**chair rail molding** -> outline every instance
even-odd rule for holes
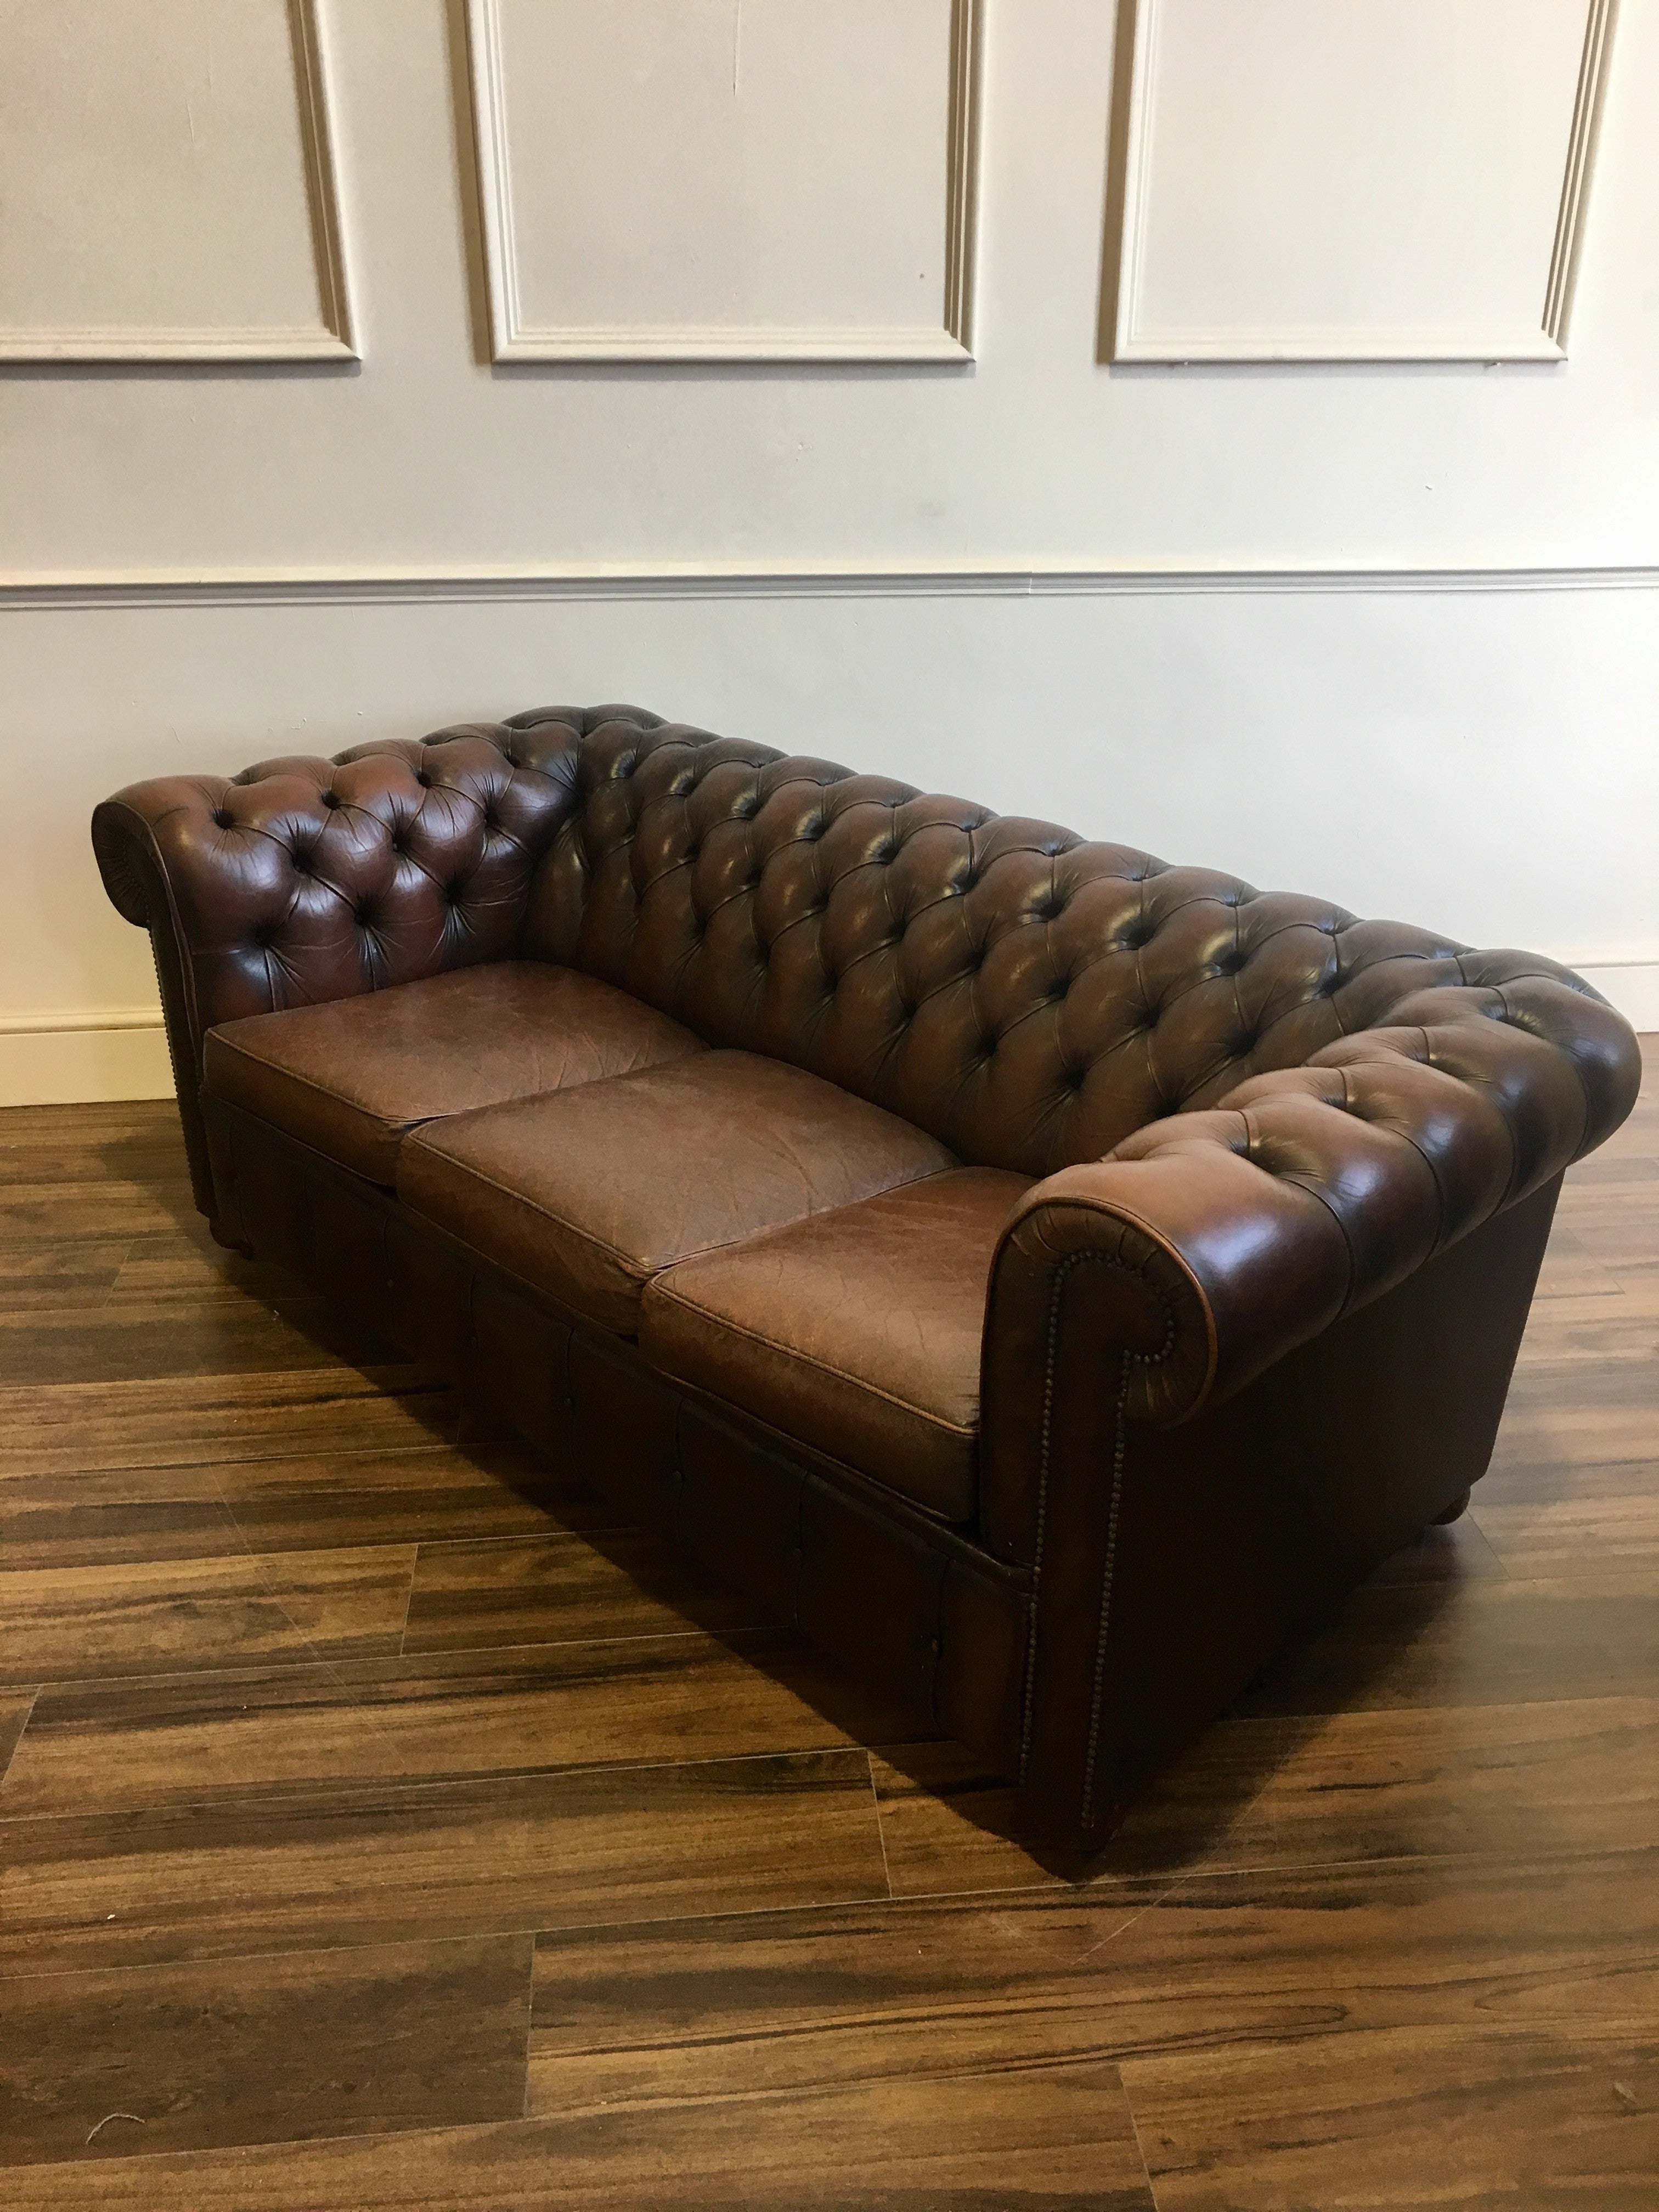
[[[950,0],[947,142],[941,212],[944,223],[944,313],[939,324],[890,325],[607,322],[538,323],[525,310],[509,135],[502,10],[507,0],[465,0],[472,125],[492,359],[498,362],[842,362],[960,364],[972,361],[984,0]]]
[[[288,19],[307,216],[319,305],[319,319],[314,324],[95,325],[89,323],[8,327],[0,319],[0,363],[350,362],[362,357],[355,331],[343,226],[321,0],[283,0]]]
[[[1101,337],[1103,357],[1112,363],[1477,362],[1557,363],[1564,362],[1618,0],[1583,0],[1584,26],[1551,241],[1547,256],[1540,237],[1537,313],[1452,314],[1360,320],[1246,319],[1223,313],[1157,322],[1147,307],[1155,167],[1160,153],[1158,104],[1169,18],[1183,0],[1119,0]],[[1270,240],[1291,252],[1295,244],[1276,222],[1268,226]],[[1424,167],[1420,147],[1413,159],[1401,152],[1401,173]],[[1396,179],[1377,176],[1375,198],[1381,206]],[[1238,91],[1240,106],[1249,106],[1249,88]],[[1304,177],[1304,189],[1312,194],[1317,179]]]
[[[1567,563],[1405,560],[1391,563],[1318,561],[1274,564],[1213,559],[1056,558],[1048,562],[996,554],[954,560],[550,562],[50,570],[0,570],[0,612],[134,606],[252,606],[666,600],[1379,594],[1565,593],[1659,590],[1659,560]]]

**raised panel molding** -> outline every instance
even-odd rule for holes
[[[948,52],[940,56],[940,97],[945,105],[944,172],[938,190],[943,300],[938,322],[729,321],[536,319],[526,311],[508,118],[508,76],[502,15],[508,0],[466,0],[472,113],[492,356],[501,362],[839,362],[960,363],[972,359],[983,0],[948,0]],[[738,92],[744,0],[733,0],[732,95]],[[619,157],[647,158],[641,143],[618,148]],[[567,111],[573,96],[568,85],[561,88],[557,105]],[[664,188],[673,187],[667,163]]]
[[[1538,233],[1536,317],[1522,303],[1514,313],[1387,318],[1370,326],[1351,320],[1245,320],[1220,313],[1159,321],[1147,307],[1152,246],[1150,220],[1158,184],[1160,66],[1166,23],[1182,0],[1119,0],[1107,278],[1102,307],[1105,357],[1121,362],[1559,362],[1564,359],[1617,0],[1581,0],[1583,29],[1565,147],[1565,167],[1547,179],[1554,194],[1553,225]],[[1409,191],[1412,183],[1398,174],[1376,176],[1373,209],[1379,232],[1386,227],[1390,191]],[[1216,179],[1195,181],[1189,176],[1162,179],[1170,194],[1189,191],[1195,204]],[[1263,75],[1283,84],[1305,57],[1291,53]],[[1234,81],[1227,93],[1236,112],[1250,110],[1252,87]],[[1443,34],[1454,0],[1437,0],[1429,35]],[[1293,252],[1288,222],[1273,227],[1272,243]],[[1227,0],[1242,24],[1252,13],[1248,0]],[[1481,155],[1478,131],[1465,149]],[[1431,78],[1436,56],[1426,54],[1424,67]],[[1418,167],[1426,169],[1419,143]]]
[[[348,362],[359,359],[349,289],[319,0],[278,0],[285,11],[291,52],[299,153],[303,169],[305,218],[316,284],[319,313],[311,322],[125,322],[100,325],[76,320],[57,325],[7,325],[0,307],[0,362],[146,363],[234,362]]]

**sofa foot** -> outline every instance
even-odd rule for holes
[[[1470,1504],[1471,1490],[1466,1487],[1442,1512],[1435,1516],[1431,1525],[1440,1526],[1449,1525],[1455,1522],[1465,1514]]]

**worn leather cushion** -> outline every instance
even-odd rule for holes
[[[483,964],[325,1004],[282,1010],[226,1023],[207,1034],[204,1061],[205,1089],[215,1097],[236,1103],[374,1182],[393,1184],[400,1145],[410,1127],[437,1117],[685,1059],[706,1048],[687,1029],[617,989],[578,971],[534,961]]]
[[[663,1371],[736,1404],[797,1439],[848,1462],[944,1518],[964,1522],[975,1514],[981,1333],[992,1255],[1029,1179],[1014,1172],[966,1168],[939,1175],[667,1270],[647,1286],[641,1310],[640,1348]]]
[[[908,1123],[799,1069],[743,1052],[708,1052],[687,1061],[591,1087],[520,1101],[430,1126],[410,1137],[398,1161],[398,1190],[404,1201],[507,1270],[607,1329],[632,1337],[644,1284],[666,1267],[958,1164],[943,1146]]]

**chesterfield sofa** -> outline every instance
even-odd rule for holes
[[[1460,1510],[1489,1458],[1563,1173],[1630,1110],[1640,1067],[1632,1030],[1581,979],[1543,958],[1462,945],[836,767],[612,708],[541,710],[499,724],[131,786],[96,809],[92,839],[114,906],[151,933],[196,1199],[221,1242],[285,1263],[641,1520],[649,1521],[1023,1787],[1026,1832],[1089,1851],[1104,1841],[1137,1786],[1390,1553]]]

